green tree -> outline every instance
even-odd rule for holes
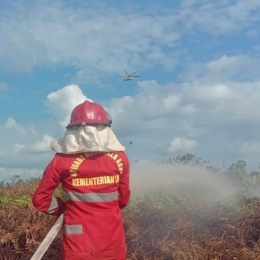
[[[243,160],[238,160],[237,162],[232,164],[228,169],[226,173],[229,177],[231,177],[234,182],[236,182],[236,184],[240,186],[247,187],[248,185],[248,181],[247,166],[246,162]]]
[[[179,155],[175,157],[167,159],[165,162],[166,163],[176,165],[181,165],[198,166],[203,167],[211,171],[218,172],[219,172],[219,169],[211,165],[209,160],[205,160],[200,157],[198,157],[194,154],[190,153],[187,153],[183,155]]]

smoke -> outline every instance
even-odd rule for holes
[[[189,198],[202,200],[217,201],[228,198],[234,195],[240,189],[226,177],[218,173],[211,172],[201,167],[195,166],[194,167],[182,165],[176,165],[158,164],[146,162],[144,163],[131,164],[130,183],[132,192],[132,196],[139,195],[146,195],[152,192],[159,192],[168,193],[185,198]]]

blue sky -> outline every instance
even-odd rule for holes
[[[260,113],[260,72],[260,4],[259,0],[235,1],[227,0],[141,1],[74,1],[11,1],[3,0],[0,4],[0,126],[1,133],[0,146],[0,173],[3,178],[15,174],[26,176],[39,176],[53,154],[49,147],[51,141],[62,136],[69,119],[70,112],[74,106],[88,98],[100,103],[108,109],[113,117],[113,129],[124,146],[125,145],[131,161],[138,160],[160,160],[190,152],[210,161],[217,167],[221,167],[224,160],[227,167],[241,158],[248,163],[248,170],[257,170],[260,159]],[[118,75],[124,75],[125,70],[130,73],[137,70],[141,77],[125,83]]]

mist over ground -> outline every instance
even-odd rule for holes
[[[212,201],[216,201],[228,198],[236,194],[240,190],[227,176],[209,171],[202,167],[196,166],[179,165],[159,164],[147,162],[142,162],[131,165],[130,181],[132,196],[146,195],[155,192],[167,193],[179,196],[183,198],[189,198]]]

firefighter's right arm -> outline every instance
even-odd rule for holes
[[[60,172],[58,166],[58,161],[57,163],[58,158],[56,155],[49,164],[44,171],[43,176],[38,185],[38,187],[34,193],[32,200],[34,207],[38,210],[46,214],[58,216],[62,214],[65,209],[66,204],[62,199],[58,197],[54,197],[53,194],[55,190],[60,183],[61,181],[60,176]]]

